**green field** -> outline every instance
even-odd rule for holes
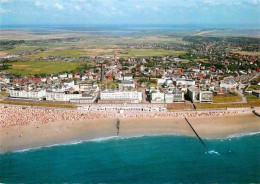
[[[19,47],[15,47],[17,48],[7,50],[6,52],[10,53],[17,52],[28,51],[32,51],[37,49],[41,49],[43,47],[37,46],[21,46]]]
[[[50,56],[57,56],[72,57],[76,58],[80,57],[84,57],[89,56],[88,52],[84,50],[78,50],[68,49],[70,50],[65,50],[49,51],[36,54],[30,55],[28,57],[34,58]]]
[[[121,52],[117,54],[122,57],[151,57],[156,56],[154,57],[169,56],[175,56],[182,55],[186,54],[186,51],[177,51],[173,50],[159,49],[123,49],[125,50],[121,50]]]
[[[260,106],[260,98],[257,97],[252,95],[247,95],[248,103],[238,103],[222,104],[195,104],[196,108],[199,109],[210,109],[215,108],[213,109],[218,108],[236,108],[245,107],[249,107],[253,106],[258,107]]]
[[[227,95],[218,95],[213,97],[213,103],[225,103],[236,102],[241,101],[241,96],[237,95],[238,94],[234,95],[229,94]]]
[[[232,52],[236,54],[245,55],[256,56],[260,56],[260,52],[254,51],[249,52],[251,51],[241,51],[233,49]]]
[[[260,105],[260,98],[257,97],[253,95],[246,95],[248,102],[248,103],[253,104],[258,104],[259,107]]]
[[[48,56],[57,56],[72,57],[76,58],[80,57],[84,57],[105,56],[112,56],[114,55],[114,51],[116,51],[118,56],[123,57],[150,57],[155,56],[159,57],[164,56],[172,56],[172,55],[176,56],[186,54],[186,51],[180,51],[161,49],[66,49],[64,50],[48,51],[32,55],[29,55],[30,58],[36,58]]]
[[[6,101],[0,101],[0,104],[18,105],[27,106],[35,106],[48,107],[63,108],[71,108],[76,109],[77,107],[76,105],[70,104],[51,104],[40,102],[36,103],[32,102],[31,103],[27,102]]]
[[[14,74],[19,75],[25,76],[26,75],[45,74],[55,74],[63,72],[70,72],[74,70],[79,66],[83,64],[82,63],[70,62],[55,62],[35,61],[27,61],[25,62],[16,62],[12,63],[12,65],[10,69],[9,69],[5,71],[9,71]]]
[[[256,85],[253,85],[249,87],[245,90],[248,91],[259,90],[260,88],[260,86]]]

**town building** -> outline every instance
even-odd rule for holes
[[[181,85],[188,86],[195,86],[195,81],[191,79],[176,79],[176,86],[183,86]]]
[[[100,102],[123,102],[138,103],[142,101],[142,92],[134,91],[123,91],[105,90],[100,92]]]
[[[61,101],[69,101],[73,99],[77,99],[82,98],[82,94],[66,94],[63,92],[53,92],[47,91],[46,94],[46,100]]]
[[[93,93],[95,94],[84,94],[83,93],[82,98],[76,98],[70,99],[70,102],[73,103],[79,103],[81,104],[88,103],[86,104],[90,103],[94,103],[97,99],[97,93]]]
[[[224,80],[220,81],[220,88],[223,89],[223,88],[227,90],[230,89],[228,90],[236,88],[237,84],[237,82],[235,82],[233,78],[227,78]]]
[[[131,74],[127,74],[129,73],[125,74],[123,77],[123,80],[131,80],[129,81],[133,80],[133,75]]]
[[[190,87],[189,89],[188,87],[187,93],[190,98],[192,102],[199,102],[199,89],[196,87]]]
[[[200,91],[199,95],[199,99],[200,103],[212,103],[213,101],[213,95],[212,91]]]
[[[188,88],[188,95],[192,101],[192,102],[197,103],[212,103],[213,101],[213,93],[211,91],[207,91],[199,90],[199,88],[195,87],[192,87]]]
[[[259,99],[260,97],[260,90],[253,90],[252,93],[253,95],[258,97]]]
[[[123,81],[119,81],[119,89],[121,90],[127,88],[135,88],[135,83],[134,85],[133,81],[127,80],[121,80]]]
[[[160,90],[155,90],[157,91],[152,91],[151,94],[150,99],[151,97],[151,103],[164,103],[165,99],[165,94],[164,93],[159,91]]]
[[[37,99],[37,100],[41,99],[46,95],[46,91],[44,90],[27,91],[25,90],[16,89],[12,90],[9,90],[9,94],[11,98],[15,98],[30,99]]]

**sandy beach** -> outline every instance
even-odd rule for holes
[[[116,117],[104,115],[100,117],[77,120],[71,120],[55,122],[39,123],[30,123],[12,126],[8,126],[2,125],[0,129],[0,152],[4,152],[52,145],[66,143],[83,140],[89,140],[117,136],[117,130],[116,126],[118,118],[120,121],[120,137],[129,137],[147,135],[157,135],[174,134],[192,136],[196,136],[185,120],[184,116],[188,118],[189,121],[200,136],[204,138],[223,138],[230,135],[260,131],[260,118],[252,113],[250,110],[240,110],[238,111],[228,111],[229,113],[220,111],[212,112],[210,114],[203,112],[167,113],[156,113],[140,114],[140,116],[133,117],[131,114],[121,115],[121,114]]]

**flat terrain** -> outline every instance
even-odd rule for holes
[[[182,55],[186,53],[186,51],[180,51],[161,49],[64,49],[66,50],[62,50],[48,51],[36,54],[28,55],[29,58],[36,58],[50,56],[56,56],[71,57],[75,58],[84,57],[107,56],[114,56],[114,52],[116,52],[117,56],[124,57],[142,57],[163,56],[169,56],[173,55],[175,56]]]
[[[242,100],[240,96],[236,94],[237,95],[233,95],[230,94],[226,95],[218,95],[213,97],[213,103],[227,103],[234,102],[238,102]]]
[[[149,32],[145,33],[136,31],[116,32],[111,31],[103,32],[71,32],[67,30],[55,30],[49,29],[40,31],[38,30],[29,30],[25,29],[23,30],[4,30],[0,31],[0,40],[6,41],[11,40],[15,41],[22,40],[24,42],[12,45],[7,49],[3,46],[0,50],[0,56],[25,51],[32,51],[40,48],[45,50],[43,52],[35,54],[25,55],[23,57],[36,58],[50,56],[57,56],[72,57],[76,58],[81,57],[109,56],[113,56],[115,52],[119,53],[116,55],[123,57],[150,57],[152,56],[181,55],[187,52],[171,49],[172,50],[162,49],[156,49],[147,45],[140,48],[131,48],[123,47],[127,44],[150,44],[150,43],[162,45],[167,44],[188,44],[189,42],[184,41],[180,35],[189,34],[186,32],[162,33],[151,33]]]
[[[124,49],[126,50],[122,50],[123,53],[120,53],[119,56],[126,57],[143,57],[148,56],[146,57],[159,56],[175,56],[182,55],[186,53],[185,51],[165,50],[167,49]]]
[[[79,66],[83,64],[82,63],[70,62],[55,62],[35,61],[27,61],[25,62],[17,62],[11,63],[12,65],[11,69],[5,70],[13,73],[13,74],[25,76],[26,75],[45,74],[59,73],[62,72],[70,72],[74,70]]]
[[[226,109],[224,108],[232,108],[249,107],[253,106],[255,107],[259,107],[260,105],[260,98],[255,97],[257,96],[250,95],[245,96],[247,97],[248,103],[237,103],[221,104],[195,104],[196,108],[199,109],[209,109],[222,108]]]
[[[242,55],[256,56],[260,56],[260,52],[252,51],[246,51],[232,50],[233,53],[236,53]]]

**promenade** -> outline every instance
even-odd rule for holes
[[[166,111],[158,112],[144,112],[139,110],[125,111],[122,113],[120,113],[116,110],[111,109],[106,111],[86,110],[78,110],[60,109],[50,108],[28,107],[9,105],[0,105],[0,126],[3,127],[19,125],[24,125],[34,123],[40,123],[38,124],[45,123],[55,122],[72,121],[78,121],[90,119],[101,119],[124,118],[172,118],[195,117],[217,117],[227,115],[233,115],[238,114],[239,111],[234,109],[232,110],[226,110],[192,111],[182,111],[170,112]]]

